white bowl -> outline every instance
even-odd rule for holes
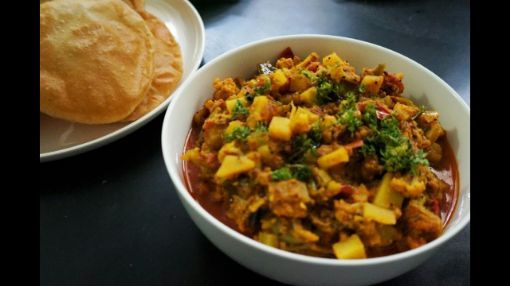
[[[173,95],[173,100],[167,110],[162,129],[162,150],[167,169],[185,208],[195,223],[211,242],[229,256],[241,264],[261,274],[284,283],[303,285],[365,285],[384,281],[402,274],[416,267],[428,258],[469,223],[470,219],[470,112],[469,108],[459,95],[441,79],[423,66],[404,56],[388,49],[369,43],[348,38],[320,35],[294,35],[267,39],[251,43],[228,52],[216,58],[204,66],[184,83],[178,93]],[[191,125],[193,115],[213,93],[212,83],[215,78],[234,77],[247,78],[255,74],[257,64],[269,60],[274,61],[280,52],[287,47],[291,47],[295,54],[303,58],[312,51],[318,52],[321,57],[334,51],[355,66],[359,72],[362,67],[373,67],[380,63],[385,63],[389,71],[404,73],[405,96],[409,96],[416,101],[439,112],[440,121],[447,132],[447,136],[458,161],[460,177],[460,195],[456,209],[449,224],[441,236],[428,244],[412,250],[389,256],[359,260],[341,260],[312,257],[288,252],[267,246],[245,236],[228,227],[209,214],[188,192],[183,179],[181,155],[183,151],[185,140]]]

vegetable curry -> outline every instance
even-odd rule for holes
[[[259,65],[257,73],[250,80],[227,78],[214,80],[214,94],[195,115],[183,158],[184,173],[190,193],[207,210],[218,219],[232,228],[262,243],[281,249],[301,254],[342,259],[356,259],[393,254],[418,247],[438,237],[454,209],[458,191],[458,172],[455,159],[439,120],[439,114],[415,103],[402,95],[404,90],[403,74],[387,72],[384,65],[362,69],[361,74],[357,74],[354,67],[334,52],[322,58],[314,51],[302,60],[287,47],[273,65],[268,62]]]

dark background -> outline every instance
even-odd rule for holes
[[[195,226],[182,206],[166,171],[161,153],[160,137],[163,113],[154,120],[138,131],[118,141],[94,151],[59,161],[40,164],[40,285],[219,285],[238,284],[242,281],[266,285],[279,285],[241,266],[216,249]],[[229,50],[249,42],[272,36],[292,34],[313,33],[345,36],[367,41],[392,49],[417,61],[441,77],[457,91],[468,104],[470,103],[470,18],[469,1],[332,1],[296,1],[259,0],[255,1],[192,1],[202,17],[206,28],[204,63]],[[429,260],[414,270],[379,285],[469,285],[470,253],[470,227],[468,226]]]

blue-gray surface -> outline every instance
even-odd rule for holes
[[[40,164],[40,285],[220,285],[239,284],[239,276],[250,283],[278,284],[241,266],[217,250],[196,228],[180,203],[165,169],[161,154],[160,137],[162,114],[137,132],[98,150],[60,161]],[[401,53],[419,62],[445,80],[470,104],[470,70],[469,1],[296,1],[257,0],[253,1],[192,1],[203,18],[206,29],[204,63],[233,48],[255,40],[278,35],[312,33],[346,36],[375,43]],[[379,285],[469,285],[470,253],[469,226],[438,251],[436,255],[414,270]]]

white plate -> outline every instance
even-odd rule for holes
[[[170,97],[155,109],[141,118],[131,123],[120,123],[101,125],[87,125],[69,122],[52,118],[42,114],[40,116],[40,162],[56,160],[86,152],[112,142],[140,128],[166,109],[172,97]],[[180,45],[183,58],[183,76],[178,88],[188,78],[190,74],[198,69],[203,56],[205,41],[205,35],[203,22],[199,14],[189,1],[185,0],[146,0],[146,9],[163,21],[172,33]]]

